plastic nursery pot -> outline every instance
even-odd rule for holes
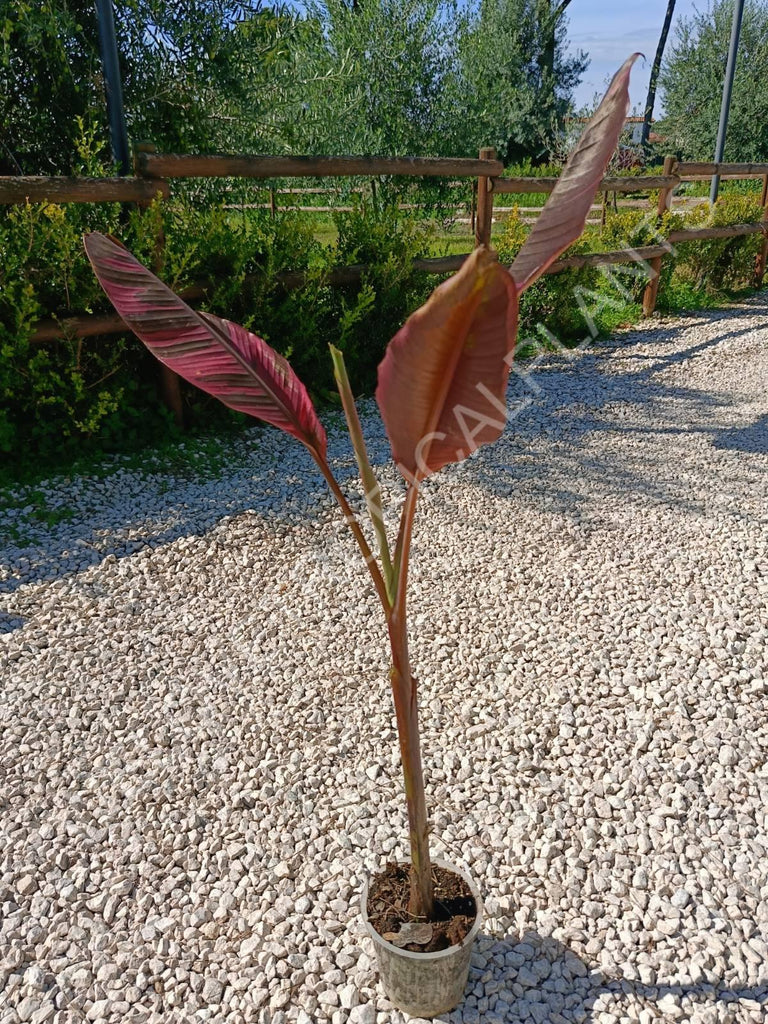
[[[437,952],[423,953],[401,949],[383,939],[370,923],[367,912],[369,880],[365,879],[361,895],[361,910],[364,927],[373,941],[377,956],[381,980],[386,996],[396,1007],[412,1016],[429,1017],[452,1010],[461,1002],[467,984],[472,948],[481,923],[483,906],[479,890],[467,873],[450,863],[439,859],[433,859],[433,865],[457,874],[467,882],[476,903],[477,915],[471,930],[459,944]]]

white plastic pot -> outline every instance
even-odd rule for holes
[[[461,1002],[467,983],[473,944],[480,927],[483,907],[479,890],[467,873],[446,861],[434,860],[432,865],[446,869],[462,877],[469,886],[476,903],[477,915],[472,928],[460,944],[437,952],[423,953],[404,950],[384,940],[369,922],[367,910],[369,880],[365,880],[361,896],[361,910],[364,927],[373,941],[379,965],[381,983],[387,997],[396,1007],[412,1016],[429,1017],[452,1010]]]

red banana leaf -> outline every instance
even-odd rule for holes
[[[394,458],[404,476],[410,480],[422,479],[449,463],[461,461],[479,446],[498,439],[506,423],[505,391],[514,350],[517,322],[517,297],[513,279],[487,248],[475,249],[457,274],[437,287],[425,304],[411,316],[390,343],[379,369],[376,397],[392,447]]]
[[[557,257],[582,234],[595,193],[616,148],[629,108],[629,79],[632,66],[639,54],[633,54],[615,75],[601,103],[583,133],[541,214],[511,266],[510,271],[520,292],[532,284]]]
[[[302,442],[321,460],[325,460],[326,436],[305,388],[286,361],[260,338],[234,323],[190,308],[119,243],[100,233],[92,233],[84,237],[85,249],[101,286],[124,321],[159,360],[179,375],[232,408],[263,420],[287,432]]]

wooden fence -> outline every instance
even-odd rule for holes
[[[352,213],[357,207],[338,202],[340,187],[276,187],[273,183],[266,187],[258,188],[248,202],[242,195],[240,201],[233,198],[223,204],[223,209],[241,212],[248,210],[269,210],[273,218],[281,212],[295,212],[307,214]],[[433,211],[443,219],[453,223],[471,225],[470,233],[474,237],[476,192],[465,183],[451,180],[442,186],[448,194],[441,202],[398,202],[395,208],[401,212]],[[493,221],[500,224],[507,215],[516,215],[522,223],[532,225],[544,210],[544,205],[501,205],[495,200],[493,210]],[[586,226],[604,225],[606,217],[609,193],[603,193],[591,206]],[[609,208],[614,211],[643,208],[648,209],[648,200],[639,198],[619,199],[615,196]],[[673,202],[677,210],[685,212],[699,205],[709,205],[709,197],[681,197],[676,195]],[[372,181],[369,189],[357,186],[343,189],[344,197],[375,195],[376,182]],[[450,192],[461,189],[465,197],[453,199]],[[234,194],[238,189],[226,187],[224,194]],[[307,197],[311,197],[313,203],[306,205]],[[325,198],[326,205],[320,205]]]
[[[152,146],[142,145],[136,151],[133,177],[99,179],[60,177],[0,177],[0,204],[31,202],[126,202],[144,206],[157,197],[169,198],[171,178],[237,177],[261,180],[303,177],[357,177],[389,175],[475,179],[473,213],[475,245],[490,245],[495,196],[510,194],[550,193],[558,182],[556,177],[502,177],[503,167],[492,148],[481,149],[478,158],[287,157],[156,154]],[[659,191],[655,213],[659,223],[665,210],[670,209],[674,190],[684,181],[701,180],[716,173],[725,178],[762,178],[763,221],[731,226],[677,230],[659,239],[656,245],[571,256],[554,262],[545,273],[552,274],[579,267],[643,262],[651,276],[643,297],[643,315],[650,316],[655,309],[662,260],[678,242],[763,233],[763,241],[754,272],[756,283],[763,282],[768,254],[768,164],[678,162],[674,157],[666,157],[662,175],[606,176],[597,189],[605,195]],[[89,337],[122,332],[126,326],[118,316],[92,315],[40,322],[30,341],[43,344],[64,337]],[[414,269],[438,275],[458,269],[470,253],[413,261]],[[163,396],[179,422],[183,416],[178,378],[163,367]],[[330,270],[326,278],[328,285],[348,284],[359,280],[367,268],[359,264]],[[180,294],[189,301],[200,299],[215,282],[199,281]],[[286,272],[277,276],[287,289],[301,287],[306,279],[301,272]],[[158,237],[158,263],[164,239]]]

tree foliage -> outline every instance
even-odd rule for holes
[[[444,84],[453,48],[447,16],[451,9],[441,0],[358,0],[351,5],[342,0],[313,0],[308,7],[308,21],[317,30],[304,36],[308,43],[304,59],[313,72],[305,77],[302,108],[305,151],[395,154],[435,151]]]
[[[250,0],[115,0],[115,17],[128,128],[132,141],[150,141],[163,151],[233,151],[466,155],[493,144],[505,159],[540,158],[551,150],[553,134],[587,61],[564,55],[565,4],[544,0],[366,0],[310,0],[301,12]],[[95,6],[91,0],[0,0],[0,173],[67,173],[75,167],[78,121],[108,138]]]
[[[255,0],[115,0],[115,20],[128,128],[132,140],[149,140],[165,151],[224,150],[237,143],[254,145],[268,138],[273,102],[269,92],[290,65],[288,38],[297,20],[275,8],[264,8]],[[93,0],[0,0],[0,172],[5,173],[66,173],[73,169],[79,118],[106,139],[108,132],[98,39],[98,25]]]
[[[660,81],[666,115],[657,130],[671,140],[675,149],[686,159],[713,159],[733,13],[733,0],[715,0],[711,8],[678,22],[674,41],[663,67]],[[763,0],[748,0],[745,4],[725,149],[725,159],[735,161],[763,161],[768,159],[768,4]]]
[[[454,152],[469,152],[481,145],[493,145],[507,164],[527,158],[542,159],[552,153],[556,136],[569,107],[572,93],[588,63],[585,55],[569,56],[565,54],[565,21],[562,12],[548,0],[482,0],[477,7],[469,6],[461,17],[454,73],[449,76],[448,117],[449,134]]]
[[[0,0],[0,174],[57,173],[69,170],[74,158],[78,118],[106,121],[103,98],[98,95],[99,72],[95,5],[87,0]]]

